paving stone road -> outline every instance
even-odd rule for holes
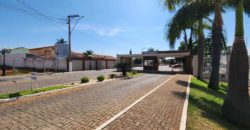
[[[188,81],[189,77],[188,75],[177,75],[172,79],[153,93],[140,102],[125,113],[106,127],[105,130],[179,130],[181,119],[183,109],[184,101],[186,94],[186,89],[188,85]]]
[[[94,71],[96,70],[89,71],[85,71],[71,72],[62,73],[46,74],[42,74],[38,75],[37,81],[31,81],[31,77],[30,75],[13,77],[0,77],[0,94],[11,93],[30,89],[31,87],[34,88],[39,88],[49,86],[66,83],[71,82],[79,81],[81,77],[86,76],[90,78],[91,79],[96,79],[97,76],[102,75],[108,76],[109,74],[114,73],[115,69],[109,69],[105,70]]]
[[[83,87],[72,89],[68,91],[50,95],[41,96],[34,98],[25,99],[21,99],[15,102],[7,103],[0,104],[0,129],[2,130],[9,129],[13,130],[18,129],[32,129],[36,130],[43,129],[47,130],[50,129],[82,129],[80,130],[86,129],[87,130],[96,128],[119,112],[150,91],[160,84],[167,80],[171,75],[148,74],[144,74],[143,76],[138,77],[128,80],[116,80],[99,84],[91,85]],[[163,98],[162,97],[162,101],[168,101]],[[157,108],[155,109],[161,110],[161,108]]]

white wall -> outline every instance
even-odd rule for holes
[[[192,60],[193,70],[193,74],[194,76],[198,76],[198,56],[196,55],[194,55]]]
[[[67,68],[67,59],[62,59],[64,60],[58,60],[57,64],[58,63],[57,65],[58,69],[59,70],[65,70],[66,72]]]
[[[50,69],[57,70],[66,71],[67,69],[67,60],[65,59],[60,60],[52,59],[35,58],[31,59],[32,58],[27,58],[26,62],[25,60],[24,63],[24,67],[30,68],[41,69],[46,69],[46,70]]]
[[[98,63],[97,66],[98,64],[98,69],[106,69],[106,61],[104,60],[98,60],[97,63]]]
[[[23,67],[24,65],[24,59],[26,56],[26,54],[6,54],[5,59],[5,63],[7,66],[18,67]],[[4,64],[3,63],[3,55],[0,55],[0,65]]]
[[[85,63],[85,67],[84,70],[89,70],[90,68],[90,61],[89,60],[85,60],[84,65]]]
[[[96,69],[96,61],[95,60],[91,60],[91,69],[94,70]]]
[[[6,60],[5,62],[7,66],[16,67],[22,68],[23,67],[39,69],[55,69],[56,71],[56,67],[58,70],[62,70],[66,71],[67,69],[67,63],[66,59],[59,60],[53,59],[45,59],[37,57],[32,58],[28,58],[27,59],[26,54],[6,54]],[[0,65],[4,64],[3,63],[3,57],[4,56],[0,55]]]
[[[72,70],[75,71],[82,71],[83,69],[83,61],[81,60],[73,60],[72,63]]]
[[[111,69],[115,68],[114,65],[115,67],[115,62],[113,61],[108,61],[108,67],[106,68]]]
[[[83,70],[90,70],[90,63],[91,65],[91,70],[95,70],[96,68],[96,61],[94,60],[85,60],[85,69]]]
[[[24,67],[38,69],[42,69],[40,70],[47,69],[45,70],[51,69],[56,70],[56,69],[64,71],[68,70],[67,69],[67,60],[65,59],[56,60],[56,59],[46,59],[38,57],[27,58],[26,55],[27,54],[6,54],[6,65],[13,67]],[[83,61],[81,60],[73,60],[72,63],[72,67],[73,71],[89,70],[90,68],[90,61],[88,60],[85,61],[85,69],[83,69]],[[97,63],[98,69],[106,69],[106,61],[104,60],[98,60]],[[110,69],[114,68],[115,63],[113,62],[115,61],[107,61],[108,64],[107,68]],[[94,70],[96,69],[96,60],[91,60],[91,69]],[[4,56],[0,55],[0,65],[2,65],[3,57]]]

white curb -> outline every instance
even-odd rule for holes
[[[182,114],[180,126],[180,129],[178,130],[186,130],[187,116],[188,104],[189,100],[190,86],[192,76],[190,75],[187,88],[186,93],[185,101],[184,104]]]

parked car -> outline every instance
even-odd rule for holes
[[[182,68],[182,65],[180,64],[176,64],[172,65],[172,68]]]

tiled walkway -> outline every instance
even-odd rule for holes
[[[128,111],[119,118],[106,127],[105,129],[120,130],[134,130],[138,129],[149,130],[178,130],[180,126],[181,117],[184,103],[184,101],[186,94],[186,90],[188,83],[189,76],[179,75],[178,75],[165,84],[160,88],[150,95],[143,100]]]
[[[171,77],[171,75],[145,74],[143,76],[128,80],[117,80],[96,85],[92,85],[86,88],[80,88],[67,92],[26,100],[9,103],[0,104],[0,130],[10,129],[12,130],[21,129],[33,130],[42,129],[46,130],[63,129],[69,130],[74,129],[84,130],[95,129],[140,98]],[[156,129],[178,129],[179,127],[187,84],[188,78],[190,76],[182,75],[177,75],[165,84],[138,103],[121,116],[108,125],[105,129],[144,129],[142,130],[149,129],[151,130]]]

